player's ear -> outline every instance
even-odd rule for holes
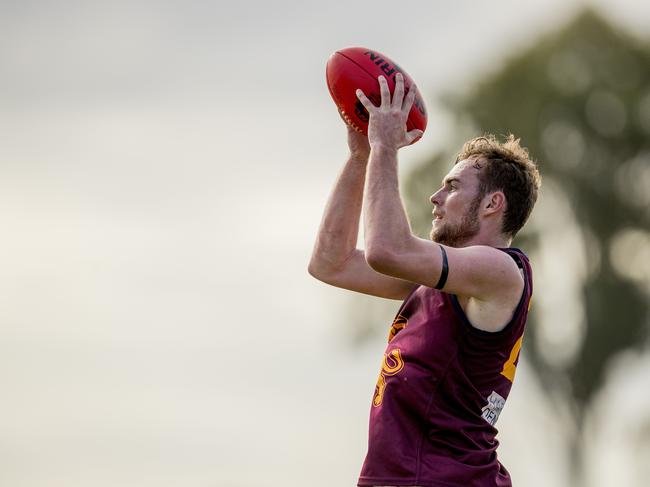
[[[487,199],[484,202],[484,214],[490,214],[495,213],[505,208],[506,204],[505,194],[501,191],[497,191],[487,195]]]

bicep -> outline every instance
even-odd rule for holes
[[[317,279],[337,287],[383,298],[401,300],[405,299],[417,284],[403,279],[383,274],[374,270],[368,265],[363,251],[356,249],[349,257],[341,268],[323,273],[312,273]]]
[[[522,278],[515,263],[509,255],[495,248],[487,246],[473,246],[462,248],[457,248],[444,246],[448,267],[447,278],[442,290],[448,293],[474,297],[478,299],[490,299],[501,294],[505,294],[521,286]],[[373,268],[387,275],[431,287],[436,287],[440,279],[443,263],[443,255],[439,244],[414,237],[407,250],[397,253],[384,254],[372,262]]]
[[[449,270],[447,283],[444,290],[455,294],[474,297],[482,301],[503,296],[509,296],[514,291],[520,291],[523,286],[523,278],[516,263],[510,255],[493,247],[483,246],[473,246],[464,248],[447,248]]]

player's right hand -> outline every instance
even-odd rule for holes
[[[356,131],[346,123],[346,126],[348,134],[347,139],[351,157],[366,162],[368,161],[370,153],[370,147],[368,137]]]

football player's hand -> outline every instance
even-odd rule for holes
[[[368,140],[371,147],[381,147],[391,150],[396,150],[402,147],[409,145],[422,135],[423,131],[416,129],[407,132],[406,125],[409,113],[413,105],[417,91],[415,85],[411,86],[405,97],[404,90],[404,81],[402,73],[397,73],[395,88],[392,101],[387,81],[384,76],[379,76],[378,80],[380,85],[381,103],[379,107],[375,106],[360,89],[355,93],[369,114]]]
[[[370,153],[370,146],[367,136],[359,132],[350,126],[343,114],[339,112],[341,119],[345,122],[347,131],[347,141],[350,152],[350,157],[364,162],[368,161]]]

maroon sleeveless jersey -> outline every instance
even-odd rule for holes
[[[509,474],[497,459],[497,431],[494,426],[508,396],[515,374],[532,292],[532,271],[527,257],[518,248],[501,249],[509,254],[524,271],[525,287],[512,319],[502,331],[492,333],[479,330],[471,325],[454,295],[423,286],[417,286],[404,301],[393,323],[371,407],[368,452],[358,481],[358,486],[418,486],[427,487],[450,486],[479,487],[512,486]]]

